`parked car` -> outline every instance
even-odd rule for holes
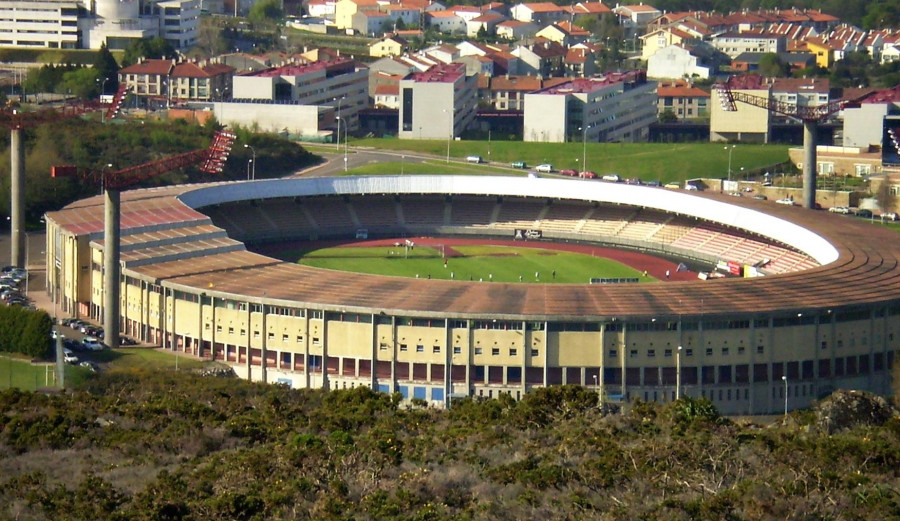
[[[480,164],[483,161],[481,156],[477,155],[470,155],[466,157],[466,161],[472,163]]]
[[[91,371],[92,372],[97,372],[99,371],[99,367],[96,363],[89,361],[84,361],[79,364],[79,366],[87,369]]]
[[[554,170],[553,166],[550,164],[540,164],[535,167],[534,166],[534,170],[538,172],[549,173],[553,172]]]
[[[780,204],[789,205],[793,206],[795,204],[792,198],[783,198],[781,199],[776,200],[776,203]]]
[[[137,341],[129,337],[125,336],[120,336],[119,345],[124,346],[130,346],[137,345]]]
[[[74,364],[78,363],[79,361],[78,357],[68,348],[63,348],[64,361],[65,363]]]
[[[751,197],[754,199],[761,200],[767,200],[767,196],[762,194],[757,194]]]
[[[617,182],[621,181],[621,177],[617,174],[606,174],[602,176],[602,180],[610,182]]]
[[[96,337],[86,336],[82,339],[82,343],[85,349],[91,351],[103,351],[103,344]]]
[[[743,194],[740,192],[729,192],[728,195],[736,197],[743,197]]]
[[[831,207],[828,211],[832,213],[846,214],[850,214],[850,209],[848,207],[844,206],[836,206],[835,207]]]
[[[527,166],[525,161],[515,161],[511,163],[511,168],[525,169]]]
[[[570,169],[563,169],[559,171],[560,176],[561,175],[571,176],[575,176],[578,174],[576,170]]]
[[[637,185],[642,185],[643,181],[639,178],[627,178],[625,181],[626,184]],[[658,186],[658,183],[654,186]],[[650,183],[647,184],[650,185]]]
[[[858,209],[856,213],[857,218],[858,217],[865,218],[872,218],[873,214],[871,210],[865,209]]]
[[[893,212],[887,212],[882,214],[881,215],[881,219],[884,220],[896,221],[900,220],[900,218],[897,213]]]
[[[598,177],[596,173],[592,171],[583,171],[578,174],[580,178],[589,179],[595,179]]]

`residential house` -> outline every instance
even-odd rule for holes
[[[580,47],[570,47],[567,52],[564,62],[564,75],[570,77],[584,77],[593,76],[596,71],[596,55],[592,49],[586,46]]]
[[[388,84],[382,84],[377,87],[374,93],[374,107],[378,108],[399,109],[399,84],[392,85]]]
[[[510,15],[516,20],[526,22],[531,22],[541,27],[554,22],[564,19],[568,16],[566,10],[556,4],[549,2],[537,2],[535,3],[522,3],[514,5],[510,10]]]
[[[183,62],[176,64],[170,72],[167,97],[172,100],[197,101],[204,101],[223,100],[230,90],[235,69],[222,63],[201,61],[202,62]]]
[[[460,57],[460,50],[455,45],[447,43],[448,44],[435,45],[421,50],[419,54],[433,59],[441,63],[448,64]]]
[[[309,0],[306,6],[307,14],[311,17],[321,18],[334,21],[335,17],[335,7],[338,0]]]
[[[120,86],[125,86],[133,93],[138,96],[151,97],[162,97],[166,95],[169,78],[176,64],[174,60],[154,59],[141,59],[137,63],[120,69],[118,73]]]
[[[717,58],[720,53],[708,45],[700,43],[692,46],[671,45],[659,50],[650,57],[647,62],[647,74],[649,78],[658,79],[701,78],[705,79],[714,76],[719,64],[726,61],[724,54],[722,59]]]
[[[593,2],[587,1],[579,2],[569,8],[570,15],[576,19],[583,18],[594,18],[599,20],[604,14],[613,12],[611,9],[600,1]]]
[[[425,18],[427,26],[435,28],[439,32],[449,34],[466,34],[466,21],[454,12],[445,10],[427,13]]]
[[[419,27],[421,21],[422,11],[421,9],[413,5],[405,3],[398,4],[393,3],[384,5],[379,8],[387,13],[394,22],[395,27]]]
[[[466,33],[468,37],[477,37],[482,32],[487,35],[491,35],[495,34],[496,25],[508,19],[505,15],[490,11],[482,14],[466,22]]]
[[[710,93],[685,81],[679,81],[674,83],[660,84],[657,89],[658,105],[657,110],[660,115],[666,112],[670,112],[679,120],[702,118],[708,116],[708,108]]]
[[[466,75],[477,75],[494,76],[494,61],[490,58],[486,56],[472,55],[460,56],[453,61],[457,63],[462,63],[466,65]]]
[[[368,87],[368,92],[373,93],[382,85],[393,85],[398,86],[400,80],[418,69],[394,57],[385,57],[369,64]],[[370,97],[369,102],[370,106],[375,103],[374,97]]]
[[[827,105],[830,101],[830,87],[828,78],[774,78],[769,81],[771,85],[771,98],[773,102],[804,107],[817,107]],[[772,114],[772,122],[787,122],[789,118],[780,114]]]
[[[374,42],[369,45],[369,55],[373,57],[398,56],[402,54],[408,50],[409,46],[408,42],[401,37],[394,35],[388,35],[383,38]]]
[[[489,102],[494,110],[501,111],[516,111],[520,112],[524,110],[525,94],[540,90],[543,86],[542,80],[535,76],[524,76],[506,75],[489,78]]]
[[[497,37],[513,41],[517,41],[521,39],[535,35],[539,28],[534,23],[515,20],[507,20],[499,23],[495,26],[495,32]]]
[[[621,24],[628,34],[630,35],[636,32],[641,32],[654,20],[663,14],[661,11],[649,5],[641,4],[636,5],[618,5],[611,10],[618,15]]]
[[[356,34],[368,36],[373,36],[378,35],[395,28],[394,21],[388,12],[383,11],[376,9],[370,9],[362,9],[353,14],[351,18],[351,28]]]
[[[590,32],[583,29],[575,25],[568,21],[561,21],[549,25],[537,32],[535,36],[548,39],[567,47],[573,45],[584,42],[590,36]]]
[[[400,107],[398,137],[402,139],[450,139],[458,135],[474,121],[476,110],[476,94],[477,76],[467,76],[464,64],[454,63],[437,65],[426,71],[411,74],[400,81]]]
[[[539,75],[545,77],[562,76],[565,69],[563,63],[567,53],[567,49],[558,43],[544,39],[540,39],[530,46],[519,45],[511,53],[520,59],[520,73]]]
[[[377,10],[379,6],[379,0],[338,0],[335,6],[335,25],[338,30],[353,29],[353,15],[363,9],[373,9]]]
[[[746,52],[765,53],[777,53],[785,51],[785,40],[782,36],[769,34],[762,32],[748,32],[738,33],[726,33],[715,37],[712,41],[713,46],[730,57],[735,58],[741,54]]]
[[[815,65],[815,56],[807,52],[784,52],[777,53],[778,59],[789,65],[791,72],[802,69]],[[731,61],[731,70],[734,72],[752,72],[758,70],[760,59],[770,53],[743,53]]]
[[[807,50],[816,56],[816,62],[817,66],[825,68],[830,68],[833,63],[843,58],[845,52],[856,51],[856,46],[851,42],[831,38],[827,35],[807,38],[805,41]]]
[[[647,60],[659,50],[674,45],[679,45],[686,46],[699,39],[696,35],[676,27],[664,27],[652,31],[638,38],[642,41],[641,50],[641,60]]]
[[[525,94],[524,123],[524,142],[563,142],[580,139],[595,142],[639,142],[647,139],[650,125],[657,121],[656,83],[647,80],[643,71],[630,71],[619,73],[610,73],[599,77],[570,79],[562,83]]]

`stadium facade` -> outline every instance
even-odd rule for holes
[[[505,392],[518,399],[535,387],[576,383],[598,389],[607,400],[673,400],[676,392],[710,398],[722,412],[734,414],[773,413],[804,406],[839,387],[888,393],[900,321],[900,250],[893,232],[865,221],[767,202],[597,181],[473,176],[381,176],[297,179],[180,186],[128,191],[122,193],[121,322],[123,332],[151,344],[231,364],[241,377],[301,387],[345,388],[362,385],[442,404],[458,396],[496,397]],[[633,284],[510,284],[428,280],[355,274],[304,267],[248,251],[246,244],[355,237],[363,229],[370,238],[416,236],[510,237],[522,229],[540,231],[543,241],[573,241],[632,249],[708,265],[723,261],[757,277]],[[102,318],[103,200],[95,196],[46,215],[48,292],[69,313]]]

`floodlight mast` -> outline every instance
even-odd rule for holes
[[[722,109],[727,112],[737,111],[736,101],[802,121],[804,130],[803,191],[803,207],[812,209],[816,207],[816,146],[819,122],[846,108],[858,105],[868,94],[857,98],[836,100],[820,106],[804,106],[749,94],[743,90],[767,90],[769,86],[760,75],[731,76],[726,82],[714,84],[713,89],[717,94]]]

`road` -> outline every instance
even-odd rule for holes
[[[433,160],[438,157],[415,153],[394,151],[384,151],[366,148],[351,147],[345,150],[342,146],[340,151],[333,147],[329,152],[323,147],[314,147],[313,152],[323,157],[327,162],[297,172],[289,177],[323,177],[341,175],[345,171],[371,164],[383,162],[396,162],[419,163],[429,160]],[[348,166],[344,167],[344,157]]]

